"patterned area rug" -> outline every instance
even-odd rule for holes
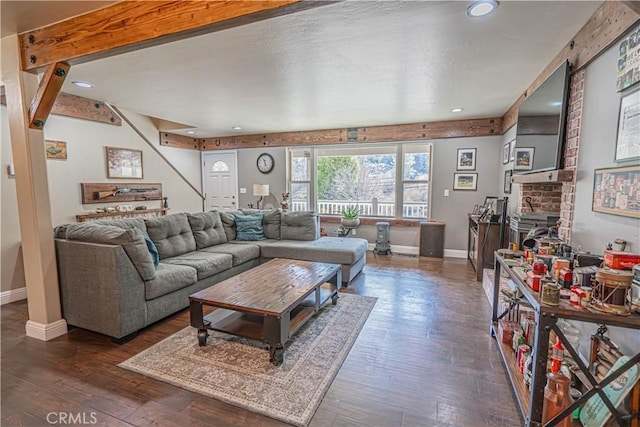
[[[269,354],[265,343],[210,331],[206,347],[198,347],[195,328],[187,327],[119,365],[124,368],[177,386],[213,398],[298,426],[308,425],[323,397],[348,354],[376,302],[376,298],[341,293],[337,305],[333,306],[329,303],[304,325],[285,347],[284,363],[277,367],[269,362]]]

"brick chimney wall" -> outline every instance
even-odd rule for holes
[[[575,185],[577,172],[573,174],[572,182],[556,183],[535,183],[521,184],[520,199],[518,203],[518,212],[531,212],[529,205],[526,201],[526,197],[530,197],[534,211],[552,212],[559,213],[561,224],[559,231],[559,237],[571,244],[571,234],[575,197]],[[570,76],[568,115],[565,140],[564,157],[564,169],[577,171],[578,150],[580,138],[581,120],[583,104],[584,82],[585,71],[583,69]]]

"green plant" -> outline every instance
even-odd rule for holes
[[[347,206],[341,209],[341,215],[345,218],[356,218],[360,215],[360,210],[358,206],[356,205],[347,205]]]

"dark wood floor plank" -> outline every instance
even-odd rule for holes
[[[475,273],[466,260],[456,259],[441,260],[399,256],[374,256],[369,254],[366,269],[343,292],[377,297],[378,301],[351,351],[311,422],[310,427],[341,426],[377,427],[442,426],[517,426],[522,424],[495,342],[489,335],[490,309],[480,284],[475,281]],[[119,426],[247,426],[280,427],[286,424],[117,367],[118,364],[188,325],[189,313],[185,310],[146,328],[130,341],[122,345],[115,344],[107,337],[80,329],[72,329],[69,334],[46,343],[25,337],[24,326],[28,316],[26,303],[22,301],[1,306],[2,356],[2,425],[46,425],[46,410],[63,410],[94,411],[101,415],[101,424]]]

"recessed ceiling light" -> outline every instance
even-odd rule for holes
[[[234,126],[233,125],[232,130],[240,130],[243,128],[239,126]]]
[[[472,17],[482,17],[487,15],[493,12],[497,8],[499,4],[497,1],[487,0],[481,0],[483,1],[478,1],[469,6],[466,11],[467,16]]]
[[[73,81],[72,84],[82,88],[93,88],[94,86],[94,85],[88,82],[82,81]]]
[[[185,132],[188,134],[195,134],[195,131],[191,130]]]
[[[451,112],[456,113],[464,111],[464,109],[462,108],[457,107],[459,108],[453,108],[451,111]]]

